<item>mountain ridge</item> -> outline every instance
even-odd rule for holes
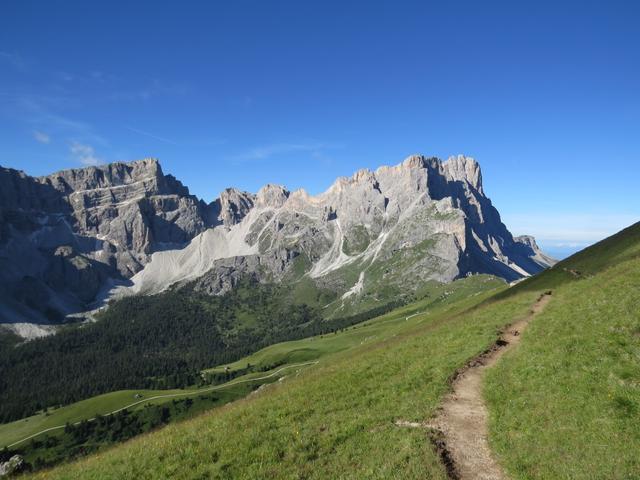
[[[19,171],[0,167],[0,266],[4,267],[2,275],[0,322],[4,324],[52,324],[97,306],[109,298],[138,293],[156,293],[178,283],[200,279],[200,288],[213,295],[228,292],[244,275],[265,283],[303,278],[291,272],[297,269],[317,288],[329,289],[343,301],[336,309],[369,295],[371,301],[380,301],[378,292],[386,282],[392,286],[386,297],[405,293],[430,280],[447,282],[471,273],[492,273],[510,281],[534,273],[553,263],[529,237],[513,238],[483,190],[481,168],[473,158],[460,155],[444,160],[412,154],[399,165],[359,170],[350,177],[338,177],[326,191],[316,195],[274,184],[265,185],[255,194],[228,187],[210,204],[194,196],[175,176],[165,174],[157,158],[60,171],[43,177],[31,177]],[[407,274],[392,279],[387,270],[393,270],[406,263]]]

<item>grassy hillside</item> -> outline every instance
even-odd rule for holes
[[[271,347],[245,360],[265,365],[285,359],[313,358],[317,351],[327,349],[319,364],[289,377],[250,397],[138,438],[93,456],[34,475],[38,478],[90,479],[117,478],[448,478],[437,452],[424,429],[398,427],[395,421],[424,422],[433,417],[454,372],[496,340],[503,326],[527,315],[539,292],[553,288],[552,301],[525,332],[519,348],[506,354],[486,377],[485,392],[491,416],[491,444],[504,468],[515,478],[639,478],[640,421],[640,307],[637,287],[640,283],[640,225],[635,225],[607,241],[568,259],[543,274],[507,290],[470,296],[455,302],[435,304],[425,313],[413,306],[338,334],[331,348],[315,339]],[[362,336],[367,328],[381,328],[385,321],[391,327],[382,334]],[[349,335],[363,343],[344,349],[338,345]],[[230,370],[243,368],[243,363],[228,364]]]
[[[64,405],[114,390],[139,388],[148,389],[184,388],[198,381],[200,369],[239,359],[265,346],[286,340],[297,339],[338,330],[391,310],[395,305],[379,304],[367,313],[325,321],[321,307],[293,299],[285,286],[257,284],[247,280],[225,295],[218,297],[196,292],[188,286],[153,296],[133,296],[117,301],[101,314],[97,323],[70,327],[52,336],[31,341],[14,347],[8,340],[0,344],[0,421],[6,422],[26,417],[45,407]]]
[[[448,285],[433,286],[423,299],[389,313],[335,333],[272,345],[233,363],[212,368],[204,371],[205,377],[215,372],[223,377],[234,378],[230,383],[214,387],[219,401],[214,403],[204,402],[210,408],[242,397],[259,385],[272,382],[289,373],[286,369],[293,365],[318,359],[330,354],[389,337],[414,326],[424,320],[417,317],[416,313],[429,311],[438,312],[454,307],[458,301],[473,295],[477,296],[490,291],[504,288],[504,282],[492,276],[480,275],[463,279]],[[123,390],[97,396],[66,406],[49,410],[18,421],[0,425],[0,448],[49,428],[77,422],[99,415],[104,415],[138,401],[139,405],[127,409],[132,412],[143,409],[150,403],[157,405],[171,403],[176,397],[180,399],[190,398],[196,401],[213,388],[207,385],[196,388],[167,390]],[[42,457],[54,461],[46,451],[47,437],[62,436],[64,430],[58,429],[38,436],[37,440],[45,443],[37,448],[27,448],[30,444],[25,442],[16,447],[32,465],[35,458]],[[137,395],[145,399],[160,395],[175,397],[157,399],[150,402],[135,399]],[[236,384],[250,379],[261,379],[241,388]],[[268,380],[262,377],[278,374]],[[198,409],[192,408],[191,413]]]
[[[341,351],[363,344],[381,340],[397,333],[398,329],[410,328],[417,322],[422,322],[425,318],[414,318],[420,313],[429,311],[437,312],[456,307],[456,303],[471,296],[477,296],[489,291],[504,290],[505,284],[503,280],[487,275],[478,275],[455,281],[450,284],[441,284],[434,282],[420,291],[421,300],[396,309],[388,313],[343,329],[334,334],[318,336],[271,345],[237,361],[204,370],[204,372],[213,372],[234,371],[242,369],[248,364],[261,368],[284,364],[315,360],[329,354]]]
[[[42,431],[54,428],[68,423],[73,424],[99,415],[103,416],[124,408],[131,412],[143,409],[149,405],[160,405],[171,402],[176,399],[195,399],[212,391],[231,400],[240,398],[250,392],[257,386],[275,381],[286,373],[286,366],[270,371],[251,373],[240,376],[225,384],[213,386],[194,387],[186,389],[154,390],[122,390],[100,395],[65,406],[49,409],[27,418],[4,424],[0,424],[0,448],[6,446]],[[55,435],[63,430],[45,432],[49,436]]]
[[[374,338],[354,348],[325,357],[317,366],[276,384],[259,394],[179,424],[171,425],[156,433],[140,437],[94,457],[41,474],[43,478],[419,478],[447,478],[438,456],[422,430],[401,428],[394,425],[394,420],[420,421],[431,417],[448,385],[448,379],[454,371],[496,339],[499,329],[517,317],[524,315],[537,295],[532,292],[524,292],[515,298],[483,304],[487,294],[472,296],[444,308],[417,315],[385,338]]]
[[[278,380],[277,376],[263,382],[236,384],[214,391],[186,394],[179,393],[176,397],[156,399],[107,415],[94,414],[91,420],[74,421],[79,418],[87,418],[82,407],[87,405],[63,407],[66,411],[55,417],[67,416],[70,420],[58,429],[58,424],[46,420],[36,427],[39,433],[42,426],[53,425],[55,429],[43,432],[9,449],[0,451],[0,461],[5,461],[16,453],[22,457],[30,470],[36,470],[95,452],[139,435],[159,428],[169,423],[192,417],[202,412],[225,404],[243,397],[262,384]],[[19,430],[6,432],[10,438],[33,428],[26,423],[22,432]]]
[[[514,478],[630,479],[640,477],[640,332],[640,224],[636,225],[560,263],[551,271],[518,287],[524,290],[545,285],[555,285],[553,302],[532,324],[523,339],[520,348],[489,372],[484,389],[491,411],[491,441],[502,462]]]

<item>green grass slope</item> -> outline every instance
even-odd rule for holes
[[[408,305],[395,309],[388,313],[347,328],[335,334],[329,334],[273,344],[237,361],[204,370],[204,372],[222,372],[226,370],[232,372],[245,368],[249,364],[259,368],[316,360],[325,356],[364,344],[387,338],[401,330],[411,327],[416,323],[422,322],[425,318],[415,318],[418,313],[432,311],[440,312],[444,309],[455,308],[456,303],[469,297],[480,295],[488,291],[504,290],[505,283],[501,279],[487,275],[476,275],[445,284],[434,282],[423,288],[419,295],[423,298]]]
[[[397,427],[394,420],[422,421],[431,417],[449,386],[448,380],[454,371],[496,339],[501,327],[526,314],[537,293],[523,292],[515,298],[485,303],[488,294],[472,295],[449,306],[416,315],[390,335],[323,358],[318,365],[286,379],[253,396],[182,423],[171,425],[156,433],[143,436],[95,456],[39,474],[41,478],[384,478],[446,478],[446,474],[435,451],[422,430]]]
[[[194,399],[213,391],[230,401],[240,398],[250,392],[257,386],[275,381],[282,376],[286,375],[286,365],[273,371],[257,372],[240,376],[225,384],[197,388],[161,390],[122,390],[100,395],[68,405],[53,409],[49,409],[27,418],[4,424],[0,424],[0,448],[11,445],[16,442],[40,433],[50,436],[62,433],[62,429],[53,430],[68,423],[73,424],[92,418],[99,415],[105,416],[125,408],[131,412],[143,409],[149,405],[161,405],[176,400],[189,398]],[[14,448],[21,448],[23,443]]]
[[[28,470],[37,470],[87,455],[147,432],[156,430],[166,424],[190,418],[200,413],[244,397],[261,385],[278,380],[277,376],[266,381],[253,383],[232,384],[215,391],[201,392],[197,395],[191,393],[181,392],[169,399],[155,399],[131,408],[124,409],[110,415],[102,415],[89,421],[74,422],[80,415],[84,416],[81,407],[67,409],[65,414],[72,419],[61,428],[43,432],[7,450],[0,450],[0,454],[3,462],[17,453],[25,461]]]
[[[491,442],[501,461],[514,478],[531,479],[640,479],[640,343],[640,223],[560,263],[550,271],[518,286],[523,290],[554,285],[553,301],[528,329],[519,348],[488,372],[485,389],[491,416]]]
[[[640,421],[640,327],[638,286],[640,282],[640,225],[636,225],[561,263],[545,273],[497,293],[483,293],[441,305],[400,322],[391,314],[385,321],[395,325],[383,335],[373,335],[352,348],[327,351],[318,364],[242,400],[132,440],[88,458],[34,475],[38,478],[88,479],[189,478],[253,479],[258,478],[448,478],[424,430],[398,427],[395,421],[423,422],[433,417],[455,371],[494,342],[504,326],[526,315],[541,291],[553,288],[553,300],[526,330],[519,348],[506,355],[487,375],[485,389],[491,417],[491,443],[501,463],[514,478],[640,478]],[[294,352],[307,351],[296,346],[254,357],[252,361],[263,362]]]
[[[3,447],[40,431],[68,423],[74,423],[89,418],[97,414],[103,415],[135,402],[134,394],[140,394],[148,397],[160,393],[174,394],[181,390],[124,390],[101,395],[66,406],[42,412],[24,419],[0,425],[0,447]]]
[[[420,322],[415,313],[430,310],[439,311],[448,308],[454,308],[455,303],[471,295],[476,295],[505,287],[502,280],[486,275],[479,275],[460,280],[448,285],[443,284],[431,287],[423,299],[389,313],[348,328],[335,334],[330,334],[274,344],[235,362],[205,370],[204,373],[227,372],[234,376],[231,385],[254,378],[260,378],[282,370],[275,378],[286,375],[289,366],[319,359],[330,354],[389,337]],[[149,403],[160,404],[170,402],[175,398],[196,398],[212,389],[209,385],[199,388],[160,390],[121,390],[100,395],[68,405],[42,412],[20,420],[0,425],[0,448],[49,428],[76,422],[112,412],[136,402],[141,402],[129,411],[134,411],[142,408]],[[230,398],[235,399],[251,391],[251,389],[235,389]],[[247,365],[251,365],[254,372],[243,375]],[[157,396],[173,396],[150,401],[144,400]],[[251,382],[252,386],[273,381],[269,380]],[[213,388],[218,392],[228,387],[220,385]],[[142,401],[135,398],[135,394],[142,395]],[[236,371],[242,374],[235,377]],[[53,435],[59,432],[46,432]]]

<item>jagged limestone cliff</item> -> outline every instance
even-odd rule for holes
[[[312,197],[303,190],[292,192],[281,186],[267,185],[256,194],[227,189],[211,205],[196,199],[176,178],[165,174],[155,159],[65,171],[36,179],[14,170],[0,168],[0,322],[22,326],[21,331],[33,334],[33,324],[56,323],[69,314],[90,309],[109,296],[158,292],[176,283],[194,282],[194,288],[213,294],[225,293],[247,275],[260,282],[304,281],[337,294],[331,309],[347,308],[365,300],[371,304],[417,289],[427,281],[447,282],[471,273],[490,273],[511,280],[537,272],[554,262],[540,251],[532,237],[512,237],[483,191],[481,169],[474,159],[458,155],[445,161],[414,155],[397,166],[357,171],[351,178],[341,177],[324,193]]]

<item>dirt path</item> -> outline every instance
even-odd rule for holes
[[[520,335],[534,317],[542,311],[552,297],[550,291],[539,297],[526,317],[509,326],[492,348],[469,362],[457,375],[453,381],[453,391],[446,396],[437,416],[428,426],[440,432],[440,437],[436,441],[452,478],[463,480],[503,480],[507,477],[493,457],[488,442],[488,412],[482,394],[482,381],[485,370],[494,365],[501,356],[518,345],[520,341]]]

